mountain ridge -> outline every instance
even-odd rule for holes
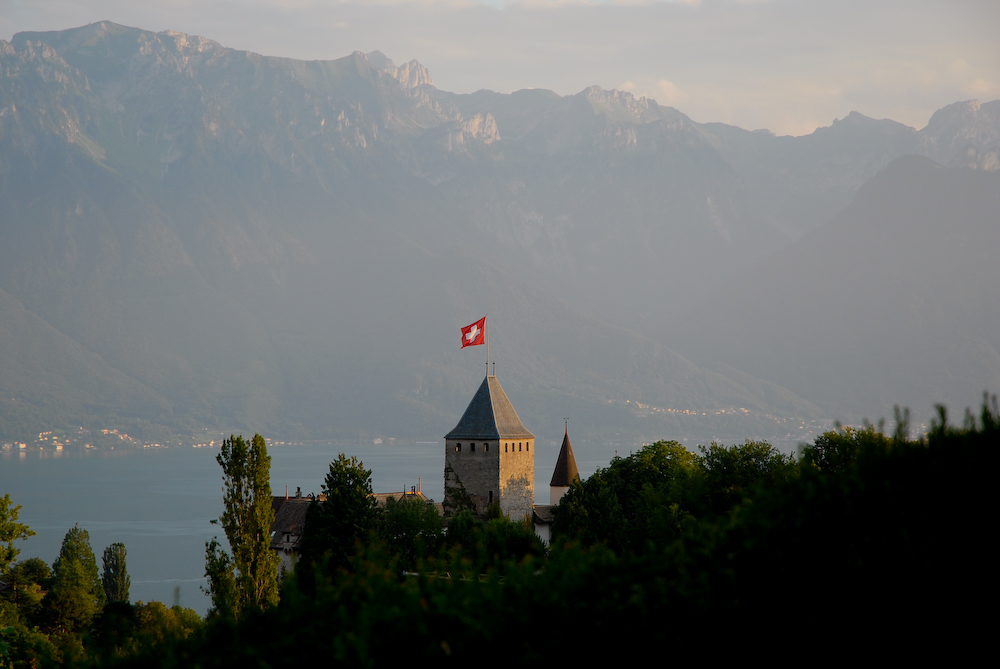
[[[529,315],[540,326],[510,326],[513,366],[504,386],[523,392],[531,420],[581,409],[594,439],[640,442],[665,436],[739,438],[822,418],[827,410],[733,364],[696,365],[671,349],[672,325],[728,276],[778,251],[841,211],[870,177],[901,154],[931,145],[943,156],[962,141],[988,158],[996,103],[954,108],[922,131],[854,115],[803,138],[779,137],[716,124],[701,124],[656,101],[592,87],[570,97],[539,90],[459,95],[434,88],[427,70],[356,52],[335,61],[300,61],[256,55],[176,32],[153,33],[104,22],[59,33],[20,33],[0,46],[0,235],[0,288],[40,318],[149,393],[149,409],[130,416],[179,429],[208,424],[301,435],[430,435],[466,402],[477,373],[445,345],[452,329],[485,312],[515,324]],[[415,329],[400,343],[387,335],[398,328],[396,311]],[[67,401],[79,413],[100,421],[100,410]]]

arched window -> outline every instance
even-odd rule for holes
[[[518,444],[518,450],[521,451],[521,448],[522,444],[520,441]]]
[[[460,443],[456,443],[456,449],[455,447],[456,452],[461,452],[462,450],[462,444]]]
[[[526,451],[530,451],[530,442],[526,442]]]
[[[505,452],[508,452],[508,448],[509,444],[507,443],[505,443]]]
[[[470,444],[470,452],[474,452],[475,450],[475,443],[473,442],[471,443]]]
[[[489,450],[489,446],[488,442],[484,444],[484,452],[488,452]]]

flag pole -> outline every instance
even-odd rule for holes
[[[484,318],[484,326],[486,339],[487,349],[486,364],[487,370],[487,378],[489,375],[489,345],[488,322],[488,318]]]

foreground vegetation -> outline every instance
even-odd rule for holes
[[[1000,443],[1000,416],[995,399],[960,427],[948,426],[944,411],[927,436],[911,441],[902,415],[892,436],[873,426],[827,432],[793,459],[758,441],[729,447],[714,444],[695,455],[674,442],[654,443],[574,484],[557,509],[552,547],[544,551],[529,526],[498,516],[478,520],[465,511],[451,518],[445,531],[426,505],[400,500],[379,511],[370,502],[370,471],[344,457],[331,465],[324,487],[328,502],[309,511],[302,562],[281,582],[278,603],[240,596],[240,568],[206,622],[186,621],[181,611],[136,606],[109,604],[89,620],[41,616],[56,588],[33,604],[5,601],[8,644],[0,653],[8,665],[37,659],[96,666],[283,666],[298,663],[373,666],[425,661],[493,666],[528,661],[577,662],[609,657],[640,660],[766,656],[810,662],[833,656],[891,652],[894,657],[943,649],[956,658],[984,643],[989,616],[980,612],[995,591],[988,541],[993,525],[993,480]],[[46,635],[57,651],[31,653],[30,640]],[[6,570],[28,569],[28,560]]]

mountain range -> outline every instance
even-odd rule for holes
[[[438,438],[453,427],[484,373],[485,352],[458,349],[458,328],[488,313],[496,371],[525,423],[541,439],[558,439],[564,415],[574,420],[574,443],[636,443],[661,438],[707,441],[788,435],[813,420],[875,418],[899,402],[924,412],[935,402],[958,404],[1000,385],[995,320],[996,205],[1000,102],[959,102],[938,111],[922,131],[855,113],[801,138],[698,122],[656,101],[594,87],[568,97],[542,90],[456,94],[434,88],[430,74],[417,60],[398,66],[380,52],[309,62],[262,56],[177,32],[154,33],[103,22],[66,31],[17,34],[0,49],[0,438],[17,440],[58,425],[131,426],[133,430],[192,430],[206,426],[303,438]],[[899,327],[861,327],[881,315]]]

